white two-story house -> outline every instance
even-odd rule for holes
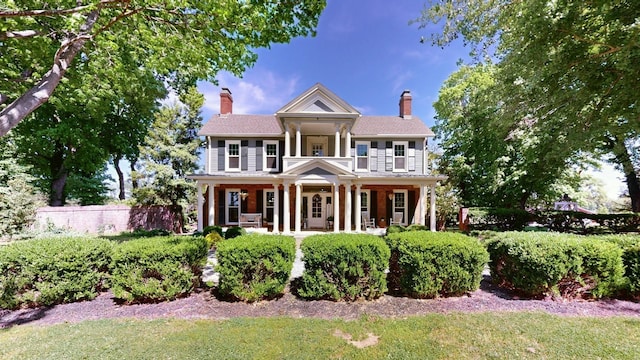
[[[271,115],[233,114],[233,98],[230,90],[223,87],[220,97],[220,112],[205,123],[198,134],[206,138],[205,172],[189,176],[197,182],[198,230],[208,225],[245,225],[246,214],[260,214],[260,224],[251,224],[266,227],[271,231],[287,233],[318,229],[349,232],[366,230],[369,226],[386,227],[392,223],[411,224],[429,224],[431,230],[435,230],[435,186],[445,177],[432,175],[427,156],[427,142],[435,135],[422,121],[411,113],[411,95],[409,91],[401,93],[398,116],[370,116],[362,114],[319,82]]]

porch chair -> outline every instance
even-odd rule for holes
[[[370,218],[368,212],[362,212],[362,224],[363,230],[373,229],[377,227],[375,221],[375,219]]]
[[[394,212],[392,220],[390,221],[390,225],[403,225],[403,220],[404,214],[401,212]]]

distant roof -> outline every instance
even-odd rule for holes
[[[274,115],[250,115],[232,114],[220,115],[219,114],[211,117],[203,126],[197,134],[201,136],[222,135],[267,135],[276,136],[281,135],[285,132],[280,122]]]
[[[429,136],[434,136],[434,134],[418,117],[414,116],[410,118],[405,118],[398,116],[361,116],[356,121],[351,134],[356,136],[373,135],[406,135]]]

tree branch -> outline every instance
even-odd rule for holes
[[[29,10],[7,11],[0,11],[0,18],[21,17],[30,17],[51,16],[55,16],[71,14],[78,13],[83,11],[88,10],[95,6],[98,8],[104,7],[105,5],[121,3],[129,3],[129,0],[100,0],[97,4],[93,5],[84,5],[66,9],[58,9],[36,10]]]
[[[12,31],[0,32],[0,41],[6,40],[9,39],[20,39],[25,38],[34,37],[41,34],[42,33],[34,30],[24,30],[22,31]]]

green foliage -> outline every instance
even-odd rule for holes
[[[554,211],[540,214],[541,222],[549,224],[550,229],[554,231],[565,232],[570,232],[586,234],[593,233],[607,233],[636,232],[640,230],[640,213],[593,214],[569,211]]]
[[[367,234],[324,234],[320,235],[313,235],[304,239],[301,246],[304,254],[305,270],[301,279],[298,293],[302,298],[354,301],[360,299],[375,299],[383,295],[387,289],[387,285],[384,272],[388,265],[390,253],[388,248],[382,239],[376,236]]]
[[[221,236],[225,235],[223,233],[222,227],[217,225],[212,225],[214,226],[207,226],[203,228],[202,234],[205,236],[211,233],[212,232],[216,232]]]
[[[111,287],[115,298],[120,299],[128,303],[153,302],[157,301],[170,300],[187,295],[199,285],[201,269],[205,262],[208,251],[207,243],[203,237],[181,236],[174,236],[170,237],[161,237],[143,238],[122,243],[115,247],[112,261],[110,265],[112,275],[111,280]]]
[[[108,275],[108,266],[111,259],[112,244],[105,240],[81,238],[57,238],[18,242],[4,246],[0,246],[0,308],[11,309],[23,306],[42,306],[94,299],[105,286],[105,281]]]
[[[469,119],[468,133],[476,131],[475,114],[485,118],[484,129],[496,129],[472,137],[481,142],[483,136],[498,136],[495,147],[507,146],[516,138],[521,159],[510,156],[504,159],[523,165],[512,168],[516,173],[505,171],[501,177],[529,179],[530,185],[545,184],[585,154],[605,155],[624,172],[633,211],[640,212],[640,193],[638,140],[640,135],[637,81],[640,70],[640,49],[637,45],[640,29],[637,25],[640,9],[638,2],[584,1],[576,0],[549,2],[544,0],[514,1],[437,0],[430,3],[418,21],[425,27],[431,23],[444,24],[441,33],[433,34],[433,42],[444,47],[459,36],[475,50],[474,59],[493,68],[495,85],[484,94],[493,101],[482,102],[471,96],[450,96],[461,102],[449,101],[441,107],[451,109],[457,119]],[[517,186],[514,191],[534,192],[538,197],[544,194],[533,187]],[[461,169],[468,161],[475,162],[472,151],[461,159]],[[484,167],[490,181],[496,173],[488,162]],[[487,110],[488,116],[483,116],[483,110]],[[462,108],[469,111],[452,110]]]
[[[20,165],[16,160],[21,157],[17,152],[13,139],[6,137],[0,140],[0,239],[4,237],[10,237],[27,229],[34,222],[37,208],[44,203],[33,185],[35,178],[28,174],[30,168]]]
[[[387,236],[386,240],[391,252],[391,258],[389,268],[389,287],[394,292],[417,298],[433,298],[439,296],[454,296],[473,291],[479,288],[483,269],[489,258],[485,247],[477,240],[462,234],[454,233],[418,231],[392,234]]]
[[[406,227],[406,231],[429,231],[429,227],[424,225],[418,224],[412,224]]]
[[[405,226],[393,224],[395,225],[389,225],[391,226],[387,227],[386,232],[387,235],[391,234],[398,233],[406,231],[406,230]]]
[[[246,235],[247,233],[245,229],[241,227],[237,226],[233,226],[228,228],[225,232],[225,239],[232,239],[241,236]]]
[[[219,290],[221,295],[248,302],[253,302],[264,299],[271,299],[282,294],[290,276],[295,256],[295,240],[291,237],[285,236],[258,234],[253,234],[237,237],[230,241],[221,242],[217,251],[218,265],[215,269],[220,273]]]
[[[470,230],[489,230],[512,231],[516,231],[524,229],[528,222],[532,221],[534,217],[532,214],[524,210],[519,209],[493,208],[481,207],[483,208],[469,208],[468,217]]]
[[[500,286],[534,297],[545,296],[577,297],[596,298],[611,296],[617,292],[622,283],[623,265],[621,256],[622,252],[618,246],[593,238],[553,233],[529,232],[525,233],[507,232],[498,235],[488,246],[491,260],[490,265],[493,280]]]
[[[622,259],[624,265],[625,288],[629,295],[636,298],[640,297],[640,235],[622,234],[624,235],[605,235],[597,236],[598,239],[616,244],[623,250]]]
[[[218,232],[214,231],[213,231],[204,236],[207,243],[209,249],[216,249],[220,243],[224,240],[224,237],[219,234]]]

